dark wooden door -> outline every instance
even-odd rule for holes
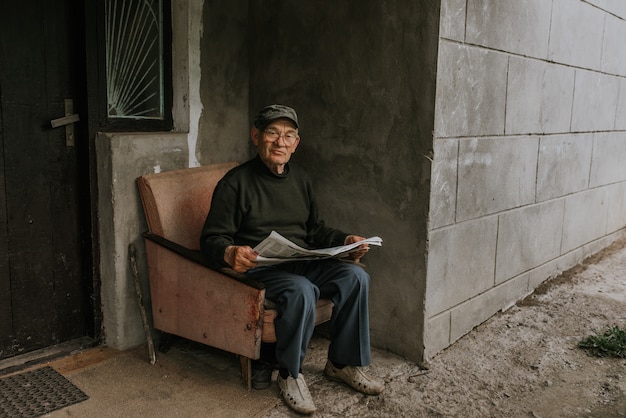
[[[85,107],[86,99],[84,29],[84,14],[82,2],[73,0],[33,0],[26,1],[3,1],[0,6],[0,327],[0,359],[13,356],[85,336],[93,313],[89,312],[89,291],[92,278],[90,256],[90,212],[88,150]],[[65,127],[52,128],[51,120],[65,116],[64,99],[73,99],[74,111],[83,119],[75,124],[75,147],[66,142]]]

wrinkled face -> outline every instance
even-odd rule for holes
[[[281,118],[272,122],[262,129],[252,128],[251,135],[252,142],[256,147],[259,155],[261,159],[270,170],[278,174],[282,174],[285,164],[290,160],[291,156],[295,151],[299,143],[300,139],[297,128],[290,120]]]

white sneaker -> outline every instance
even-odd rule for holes
[[[302,373],[300,373],[296,379],[290,376],[285,379],[278,375],[277,382],[282,396],[286,404],[295,411],[304,414],[311,414],[315,412],[316,408],[313,401],[305,381]]]

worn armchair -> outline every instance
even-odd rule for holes
[[[202,167],[177,170],[138,177],[137,182],[149,230],[144,234],[147,258],[154,328],[166,333],[178,336],[239,355],[243,381],[247,388],[251,389],[251,359],[259,359],[261,342],[275,342],[274,321],[276,314],[270,301],[265,300],[265,285],[229,269],[218,271],[209,268],[199,248],[199,240],[202,227],[209,209],[214,188],[223,175],[237,164],[233,163],[222,163]],[[329,300],[320,300],[317,305],[316,324],[330,320],[333,306]]]

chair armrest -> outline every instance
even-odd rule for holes
[[[241,280],[205,266],[198,251],[193,251],[157,237],[147,235],[145,241],[154,328],[223,350],[252,358],[259,358],[264,312],[265,288],[260,289],[255,280]]]
[[[187,259],[210,269],[207,259],[201,251],[190,249],[160,236],[149,232],[142,233],[143,237]],[[241,273],[238,273],[229,268],[224,268],[217,271],[256,289],[265,289],[266,285]]]

